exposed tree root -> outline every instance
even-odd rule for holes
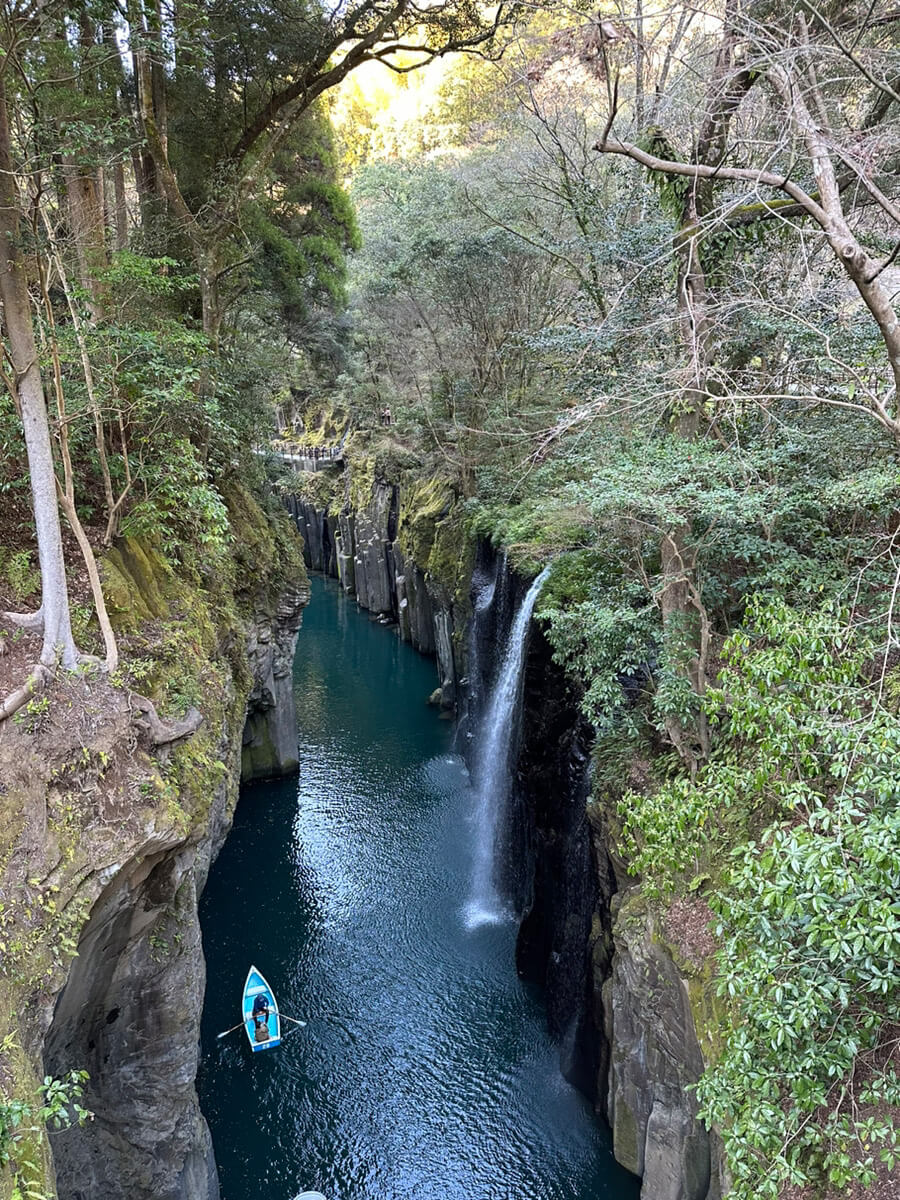
[[[29,676],[25,683],[8,695],[4,700],[0,701],[0,722],[4,721],[13,715],[37,692],[43,689],[52,676],[52,672],[45,666],[38,664]]]
[[[106,652],[105,669],[111,674],[117,669],[119,658],[117,644],[105,604],[99,572],[93,551],[77,513],[72,494],[71,485],[64,489],[59,487],[59,500],[82,552],[89,579],[97,617],[103,638]]]
[[[9,612],[2,613],[3,618],[20,628],[40,634],[43,632],[44,621],[43,612],[43,605],[36,612],[28,614],[24,614]]]
[[[135,723],[147,734],[151,745],[158,746],[172,743],[195,733],[202,723],[204,716],[193,706],[184,717],[177,721],[169,722],[160,719],[151,700],[131,692],[130,697],[132,705],[143,714]]]

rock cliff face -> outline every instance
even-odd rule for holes
[[[288,774],[298,766],[296,715],[292,683],[292,666],[302,611],[309,598],[308,582],[304,579],[286,583],[276,600],[274,609],[270,606],[257,606],[248,625],[246,646],[252,687],[248,700],[242,743],[241,780],[246,782]]]
[[[602,1066],[604,1070],[609,1056],[597,1018],[589,953],[595,917],[600,901],[600,885],[592,863],[593,844],[587,815],[592,731],[578,710],[578,694],[551,660],[550,649],[538,628],[532,630],[525,679],[522,743],[514,786],[514,822],[519,831],[516,859],[523,874],[517,886],[522,917],[517,944],[517,964],[520,974],[539,982],[545,989],[550,1032],[561,1044],[561,1068],[568,1079],[595,1100]]]
[[[437,658],[440,706],[450,709],[456,707],[465,670],[465,632],[470,612],[468,590],[473,548],[453,507],[455,498],[438,483],[402,485],[374,478],[356,508],[349,501],[318,505],[296,496],[287,496],[287,505],[303,538],[305,565],[337,579],[364,609],[381,618],[396,622],[400,637],[425,654]]]
[[[242,762],[245,776],[281,773],[297,765],[289,668],[308,588],[298,542],[286,521],[273,528],[250,496],[237,488],[227,497],[236,541],[236,567],[207,592],[175,574],[152,547],[122,543],[107,562],[107,586],[129,660],[152,672],[130,686],[152,695],[163,721],[189,700],[204,714],[201,729],[190,738],[157,747],[135,718],[127,680],[64,680],[51,695],[50,717],[42,727],[9,729],[0,748],[1,798],[15,816],[6,829],[13,839],[1,858],[0,911],[8,915],[11,895],[19,893],[15,924],[6,924],[18,952],[0,962],[0,989],[7,1011],[19,1014],[13,1030],[24,1053],[17,1062],[0,1062],[9,1090],[28,1096],[38,1076],[85,1069],[91,1074],[84,1102],[95,1115],[90,1123],[53,1136],[55,1182],[60,1200],[215,1200],[219,1193],[210,1137],[194,1092],[205,974],[196,903],[210,865],[230,827]],[[54,1176],[48,1173],[39,1186],[52,1195]]]
[[[642,1200],[717,1200],[721,1193],[716,1166],[716,1147],[698,1120],[690,1085],[696,1082],[704,1066],[690,998],[703,987],[670,945],[652,908],[643,901],[640,889],[610,854],[611,840],[601,813],[591,801],[590,755],[594,732],[580,713],[578,688],[552,660],[550,648],[539,628],[533,627],[526,664],[522,737],[512,798],[511,825],[512,892],[523,913],[517,945],[518,971],[544,986],[550,1030],[560,1042],[562,1072],[591,1098],[612,1127],[616,1160],[642,1178]],[[501,575],[487,601],[510,614],[517,588]]]
[[[205,974],[196,905],[215,840],[209,836],[192,845],[183,841],[157,848],[144,846],[119,868],[92,908],[68,980],[58,1000],[44,1048],[45,1070],[57,1076],[74,1067],[90,1072],[88,1104],[96,1116],[89,1126],[60,1133],[53,1139],[58,1191],[61,1200],[109,1200],[158,1197],[170,1200],[215,1200],[219,1193],[210,1135],[200,1112],[194,1085]],[[214,800],[211,824],[221,840],[226,826],[226,799],[223,788]]]
[[[704,1067],[695,1028],[686,981],[659,936],[653,914],[642,903],[638,888],[612,898],[614,952],[609,976],[602,985],[605,1036],[611,1048],[607,1108],[614,1138],[614,1151],[618,1161],[643,1178],[643,1200],[715,1200],[720,1191],[713,1179],[710,1138],[696,1118],[696,1107],[687,1088],[697,1081]]]

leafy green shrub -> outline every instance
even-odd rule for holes
[[[894,1164],[897,1134],[884,1106],[900,1105],[900,1083],[891,1056],[900,1015],[900,862],[896,850],[900,837],[900,719],[881,705],[870,681],[876,646],[831,606],[808,614],[777,601],[752,600],[746,626],[728,639],[720,687],[707,696],[707,710],[720,729],[718,749],[694,782],[676,778],[650,797],[628,792],[620,805],[634,865],[659,893],[685,886],[687,873],[706,867],[718,885],[711,900],[723,946],[719,956],[720,990],[730,1006],[722,1056],[697,1085],[703,1116],[722,1132],[736,1200],[776,1200],[785,1184],[845,1187],[854,1181],[872,1182],[878,1159]],[[729,845],[737,849],[722,870]]]
[[[90,1119],[93,1115],[80,1103],[88,1076],[87,1072],[73,1070],[63,1077],[44,1076],[37,1101],[0,1097],[0,1167],[13,1166],[14,1180],[11,1200],[48,1200],[38,1183],[42,1177],[41,1165],[36,1159],[35,1140],[40,1141],[47,1130],[59,1130]]]
[[[129,513],[122,526],[123,533],[138,536],[161,537],[165,553],[174,555],[195,550],[201,555],[205,566],[211,569],[225,569],[225,560],[231,537],[227,508],[200,461],[196,448],[187,439],[177,439],[170,445],[168,459],[148,465],[145,496]]]
[[[49,720],[50,702],[48,696],[41,696],[30,699],[14,716],[15,723],[26,730],[29,734],[34,734],[45,728]]]
[[[33,567],[31,551],[21,550],[10,555],[5,570],[5,575],[16,599],[20,603],[25,601],[40,588],[40,573]]]

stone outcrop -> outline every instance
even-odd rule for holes
[[[90,1072],[88,1103],[95,1116],[88,1126],[58,1133],[53,1140],[59,1200],[216,1200],[219,1191],[209,1132],[199,1108],[195,1085],[205,973],[196,903],[214,843],[223,836],[226,823],[225,795],[215,799],[211,825],[219,832],[196,843],[144,847],[119,868],[92,908],[67,982],[58,1001],[44,1049],[45,1070],[58,1076],[75,1067]]]
[[[241,778],[245,782],[289,774],[298,766],[296,716],[292,678],[293,660],[303,609],[309,598],[308,583],[303,580],[287,586],[278,597],[275,609],[258,608],[254,613],[247,632],[247,652],[253,685],[248,698],[242,745]]]
[[[397,486],[376,481],[368,505],[356,513],[352,544],[342,548],[353,557],[356,598],[362,607],[375,614],[389,617],[396,615],[396,572],[393,555],[393,543],[396,536],[397,506]],[[330,518],[328,513],[323,519],[326,526]]]
[[[354,596],[361,607],[383,620],[396,623],[400,637],[422,653],[436,658],[439,677],[439,703],[446,709],[456,708],[466,664],[464,636],[470,611],[469,596],[472,544],[454,507],[455,497],[440,482],[399,484],[374,477],[366,488],[342,488],[343,493],[356,495],[357,506],[345,498],[317,504],[298,496],[286,496],[286,504],[304,540],[306,566],[337,579],[345,591]]]
[[[452,636],[450,615],[445,609],[438,607],[437,612],[423,572],[414,560],[405,556],[402,549],[395,545],[393,550],[395,598],[398,626],[401,639],[410,643],[424,654],[437,655],[437,642],[441,641],[441,659],[446,664],[453,664]]]
[[[703,1060],[694,1025],[687,984],[657,932],[652,914],[642,902],[638,888],[614,897],[613,953],[610,974],[601,987],[606,1036],[610,1049],[607,1110],[613,1133],[616,1160],[643,1178],[642,1200],[713,1200],[719,1193],[713,1179],[710,1137],[696,1117],[696,1106],[689,1088],[702,1074]]]

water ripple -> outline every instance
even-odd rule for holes
[[[223,1200],[291,1200],[312,1189],[332,1200],[637,1200],[637,1186],[610,1160],[607,1137],[583,1100],[562,1080],[537,999],[514,975],[515,925],[505,919],[486,923],[463,905],[472,870],[471,794],[467,771],[450,750],[451,729],[423,703],[434,686],[433,666],[314,582],[314,600],[305,620],[294,674],[300,729],[299,778],[244,790],[232,833],[212,871],[201,909],[208,981],[199,1087],[220,1167]],[[248,962],[255,961],[275,987],[285,1012],[309,1021],[272,1054],[252,1054],[239,1034],[217,1043],[214,1033],[232,1024]]]

